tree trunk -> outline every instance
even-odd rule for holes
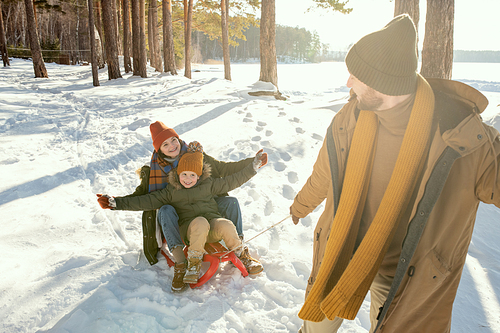
[[[120,54],[120,27],[118,24],[118,16],[119,12],[116,8],[116,2],[121,0],[110,0],[111,6],[111,10],[113,13],[113,18],[115,35],[116,45],[116,55]]]
[[[32,0],[25,0],[25,7],[27,23],[27,30],[29,41],[33,62],[35,77],[40,78],[48,78],[47,71],[43,59],[39,42],[38,37],[37,29],[35,19],[34,9],[33,5]]]
[[[224,78],[227,80],[231,80],[230,54],[229,49],[229,40],[228,23],[229,13],[228,15],[229,9],[229,0],[221,0],[221,18],[222,40],[223,51],[224,67]]]
[[[162,6],[163,8],[163,41],[164,63],[164,71],[169,72],[173,75],[177,75],[175,63],[174,42],[173,36],[172,17],[172,2],[169,0],[163,0]]]
[[[133,66],[133,75],[140,76],[140,17],[139,0],[131,0],[132,8],[132,32]]]
[[[101,18],[102,18],[100,2],[101,1],[97,0],[96,3],[96,17],[98,18],[96,21],[96,25],[98,33],[100,38],[101,44],[101,46],[100,46],[103,53],[105,53],[105,46],[104,44],[105,40],[102,27],[102,22]],[[103,54],[103,59],[105,58],[105,54]]]
[[[159,47],[158,17],[158,9],[156,0],[150,1],[148,14],[149,40],[150,50],[151,64],[157,72],[162,72],[162,64],[161,53]]]
[[[98,72],[98,68],[95,38],[94,21],[93,4],[93,0],[88,0],[89,20],[89,35],[90,39],[91,57],[91,63],[93,82],[93,86],[99,86]]]
[[[121,78],[118,56],[118,51],[115,27],[116,27],[115,22],[114,16],[117,13],[113,11],[113,4],[111,3],[116,0],[101,0],[102,8],[102,18],[104,30],[105,40],[106,60],[108,68],[108,80],[114,79]]]
[[[139,0],[139,9],[140,21],[139,19],[140,27],[140,33],[139,56],[140,61],[139,65],[139,73],[141,77],[146,78],[147,76],[147,57],[146,40],[145,17],[145,0]]]
[[[114,9],[113,7],[115,22],[115,30],[116,34],[117,46],[118,54],[122,54],[122,47],[123,43],[120,43],[121,36],[120,31],[121,24],[120,13],[120,6],[121,0],[116,0],[112,3],[114,3]]]
[[[184,76],[191,79],[191,24],[192,18],[193,0],[189,0],[188,6],[186,9],[186,4],[187,0],[184,0],[184,6],[185,38],[185,72]]]
[[[421,75],[425,77],[433,77],[438,78],[451,79],[452,75],[453,55],[453,40],[454,18],[454,0],[436,0],[427,2],[427,7],[424,42],[423,42]]]
[[[157,0],[154,1],[153,14],[153,20],[154,24],[152,26],[154,51],[156,60],[155,63],[155,70],[159,72],[163,72],[162,58],[161,53],[162,53],[160,49],[160,40],[159,42],[160,37],[158,23],[158,7]]]
[[[131,36],[130,29],[130,5],[129,0],[124,0],[122,5],[123,9],[123,44],[124,66],[125,72],[128,73],[132,71],[132,67],[131,63],[130,54]]]
[[[151,6],[152,4],[155,0],[152,1],[150,0],[149,3],[148,13],[147,28],[148,43],[149,49],[149,53],[150,65],[153,66],[156,60],[154,58],[155,56],[154,51],[154,47],[153,38],[151,38],[152,34],[152,10]]]
[[[269,82],[278,87],[276,51],[275,37],[276,33],[275,20],[275,0],[262,0],[260,31],[260,60],[261,68],[259,81]]]
[[[8,54],[6,37],[4,28],[3,19],[2,8],[2,4],[0,1],[0,50],[4,67],[9,66],[10,66],[10,64]]]

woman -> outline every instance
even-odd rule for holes
[[[174,276],[172,287],[172,291],[182,291],[185,287],[183,281],[183,265],[186,259],[183,250],[184,244],[180,235],[178,222],[179,218],[174,208],[168,204],[155,211],[145,211],[142,216],[143,234],[143,247],[144,253],[150,264],[154,265],[158,262],[157,254],[162,244],[162,230],[168,247],[174,258],[175,263]],[[166,126],[159,120],[149,126],[155,151],[153,153],[150,166],[143,166],[140,170],[141,183],[130,196],[137,196],[163,189],[168,184],[167,173],[176,168],[180,157],[187,151],[187,144],[181,140],[175,130]],[[238,235],[243,239],[241,212],[237,198],[229,197],[227,193],[214,198],[217,202],[220,214],[230,220],[235,224]],[[211,166],[213,178],[225,177],[241,170],[253,162],[254,156],[237,162],[221,162],[203,152],[204,161]],[[261,153],[262,162],[267,164],[267,153]]]

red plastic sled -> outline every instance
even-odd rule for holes
[[[190,284],[190,287],[193,288],[199,287],[208,281],[217,271],[220,263],[230,261],[240,270],[243,277],[249,276],[249,274],[240,259],[236,256],[234,252],[227,253],[228,249],[221,244],[222,243],[216,242],[218,243],[206,243],[205,247],[206,253],[203,258],[203,262],[208,262],[210,265],[206,272],[201,276],[196,284]],[[162,249],[161,253],[167,260],[169,266],[171,267],[175,264],[166,253]],[[188,247],[185,247],[184,252],[187,254]]]

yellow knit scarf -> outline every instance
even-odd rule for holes
[[[334,219],[320,268],[313,286],[299,314],[303,320],[318,322],[326,317],[330,320],[339,317],[352,320],[356,315],[367,293],[392,239],[399,221],[407,206],[424,163],[430,140],[434,106],[434,95],[431,88],[425,79],[419,75],[416,96],[409,121],[392,175],[377,212],[364,238],[352,257],[352,253],[366,197],[372,167],[378,124],[378,117],[372,111],[361,111],[355,129],[347,163],[342,192],[337,212]]]

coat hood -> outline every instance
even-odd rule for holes
[[[172,170],[168,173],[168,183],[172,185],[176,190],[179,190],[184,188],[181,184],[176,169]],[[199,179],[196,185],[195,186],[197,185],[204,180],[210,177],[212,173],[211,165],[207,163],[204,163],[203,166],[202,174]]]
[[[471,106],[477,108],[476,112],[481,113],[485,110],[488,104],[487,98],[480,92],[474,88],[462,82],[443,79],[435,78],[426,78],[426,79],[435,91],[439,91],[458,100]]]

